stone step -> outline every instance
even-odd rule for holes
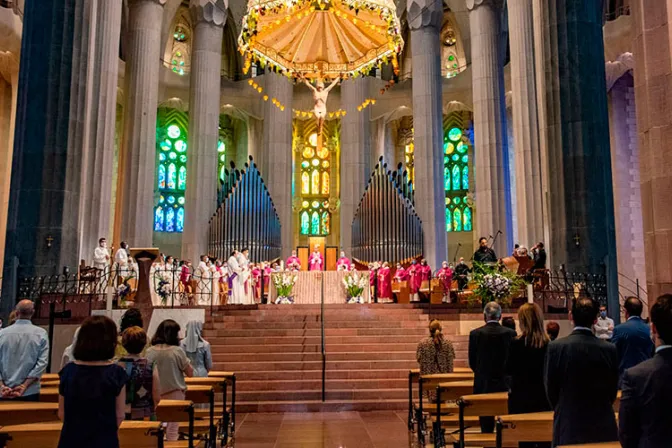
[[[229,324],[235,322],[302,322],[309,321],[320,322],[320,314],[299,314],[259,313],[250,315],[233,315],[215,316],[211,318],[206,318],[206,324]],[[396,321],[420,322],[427,323],[428,320],[426,315],[416,313],[410,314],[406,313],[394,314],[368,313],[361,314],[334,312],[325,313],[325,322],[336,321],[354,321],[383,322],[387,321],[393,316]]]
[[[262,354],[271,353],[275,354],[284,353],[321,353],[321,344],[311,344],[307,345],[295,344],[238,345],[231,345],[220,344],[210,346],[214,357],[217,354],[231,354],[242,353],[251,354]],[[335,353],[354,352],[373,352],[377,351],[396,352],[406,351],[415,353],[417,347],[417,343],[389,343],[367,344],[335,344],[326,342],[326,352],[328,356]],[[453,342],[453,347],[456,352],[468,350],[468,342]]]
[[[217,323],[208,323],[203,326],[206,332],[220,329],[233,330],[249,330],[272,329],[276,330],[287,329],[321,329],[321,323],[318,321],[276,321],[262,325],[258,322],[227,322],[223,324]],[[420,329],[427,332],[427,321],[414,321],[402,320],[398,321],[388,320],[375,321],[359,320],[346,321],[342,320],[330,320],[324,322],[325,329],[366,328],[393,329]]]
[[[321,361],[322,357],[321,352],[315,353],[293,353],[213,353],[213,361],[222,363],[233,362],[274,362],[281,361],[302,362]],[[378,352],[328,352],[326,356],[327,361],[339,361],[343,360],[364,361],[389,360],[412,361],[416,361],[416,351],[380,351]]]
[[[273,380],[260,381],[250,380],[241,380],[237,381],[237,391],[259,391],[282,390],[321,390],[321,376],[314,379],[295,379]],[[408,387],[408,378],[401,376],[397,378],[376,378],[354,379],[327,379],[325,382],[327,390],[343,390],[376,389],[380,388],[385,389],[402,389]]]
[[[306,337],[315,336],[319,337],[322,331],[318,328],[312,329],[264,329],[220,329],[219,328],[212,330],[208,330],[204,332],[205,339],[216,337],[271,337],[294,336],[302,336]],[[325,336],[404,336],[418,340],[427,334],[427,330],[422,328],[336,328],[329,328],[325,329]]]
[[[354,411],[363,412],[377,410],[403,410],[408,409],[408,400],[407,399],[375,400],[329,400],[323,403],[321,400],[299,401],[258,401],[254,402],[236,401],[236,411],[239,413],[268,413],[291,412],[335,412]]]
[[[262,391],[236,391],[236,400],[244,402],[255,401],[309,401],[321,399],[321,388],[311,390],[284,390]],[[362,389],[326,390],[326,398],[330,400],[378,400],[401,399],[408,397],[408,390],[403,388],[397,388],[395,389]]]
[[[320,370],[323,362],[319,361],[309,361],[297,362],[293,361],[251,362],[213,362],[213,369],[233,371],[237,373],[249,371],[268,370],[288,370],[292,371],[313,370]],[[332,361],[326,360],[326,370],[349,370],[394,369],[410,369],[417,368],[417,362],[414,360],[403,361],[405,360],[391,361],[386,360],[358,361]]]
[[[252,345],[258,346],[265,345],[269,346],[284,345],[316,345],[321,346],[321,338],[319,335],[313,336],[285,336],[267,337],[261,336],[239,337],[209,336],[206,333],[205,338],[209,341],[211,345],[243,345],[247,346]],[[412,343],[416,345],[423,338],[418,336],[409,337],[402,335],[357,336],[332,336],[326,335],[326,345],[335,344],[355,345],[362,344],[399,344]],[[447,335],[452,342],[459,342],[468,343],[468,336],[463,336]]]

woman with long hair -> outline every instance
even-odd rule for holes
[[[520,334],[511,343],[506,369],[511,380],[508,404],[510,414],[526,413],[547,411],[551,410],[550,405],[547,400],[544,385],[544,360],[550,340],[544,329],[543,315],[540,307],[533,303],[526,303],[520,307],[518,314]],[[550,446],[550,444],[525,444],[521,443],[520,446]]]
[[[430,322],[429,327],[429,337],[421,341],[418,345],[416,353],[417,362],[419,363],[421,375],[434,374],[452,373],[454,364],[455,354],[453,346],[451,341],[443,338],[441,322],[435,319]],[[430,401],[435,401],[435,392],[431,391],[426,391]]]

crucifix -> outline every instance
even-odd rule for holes
[[[578,233],[578,232],[574,235],[573,239],[575,243],[575,244],[578,248],[580,245],[580,237]]]
[[[54,239],[51,235],[48,235],[45,240],[46,240],[47,246],[47,248],[51,248],[53,243]]]

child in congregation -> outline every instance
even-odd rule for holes
[[[154,369],[154,364],[142,355],[147,343],[147,337],[145,332],[142,328],[135,326],[126,329],[122,335],[122,344],[127,354],[117,362],[125,371],[128,376],[128,380],[126,384],[125,415],[126,420],[155,420],[155,410],[160,398],[159,386],[160,382],[158,369]]]

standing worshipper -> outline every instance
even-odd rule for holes
[[[62,356],[60,368],[62,368],[69,363],[74,361],[74,348],[76,344],[80,327],[77,327],[74,333],[72,343],[64,349]]]
[[[180,347],[184,350],[192,365],[195,377],[207,377],[209,372],[212,368],[212,359],[210,343],[203,339],[202,335],[203,323],[199,321],[192,320],[187,323],[186,328],[186,337],[180,343]]]
[[[463,291],[466,286],[467,288],[468,282],[468,275],[471,270],[465,262],[463,257],[460,257],[459,262],[455,268],[454,273],[457,279],[458,289],[459,291]]]
[[[616,400],[618,380],[618,354],[614,345],[598,339],[591,331],[591,326],[597,321],[597,306],[590,298],[581,298],[574,301],[570,316],[574,323],[574,330],[569,336],[556,340],[549,345],[545,363],[545,388],[548,399],[554,411],[553,434],[553,446],[618,441],[618,432],[612,403]]]
[[[141,312],[136,308],[129,308],[122,316],[120,321],[118,341],[115,348],[115,358],[118,359],[123,357],[128,354],[123,346],[122,341],[123,334],[127,328],[136,327],[143,328],[143,324],[144,324]]]
[[[154,369],[154,366],[143,354],[147,345],[147,334],[141,327],[134,326],[126,329],[120,339],[127,354],[118,361],[119,366],[123,368],[127,375],[125,405],[125,419],[130,420],[136,420],[153,419],[155,415],[155,409],[160,399],[159,383],[160,383],[158,369]]]
[[[482,237],[479,240],[479,248],[475,252],[473,256],[473,261],[476,263],[482,263],[480,264],[489,263],[497,263],[497,256],[492,248],[488,247],[486,238]]]
[[[126,384],[128,377],[124,369],[112,361],[117,343],[117,326],[111,319],[103,316],[90,316],[83,322],[74,351],[75,361],[65,366],[60,372],[58,416],[63,422],[58,448],[94,447],[99,448],[119,448],[118,429],[125,416]]]
[[[93,262],[94,267],[99,270],[104,270],[108,265],[110,261],[110,254],[109,250],[107,246],[106,238],[99,238],[99,246],[94,249]]]
[[[501,392],[508,391],[508,384],[506,372],[506,364],[511,342],[516,336],[515,331],[500,325],[501,313],[501,306],[495,302],[488,302],[483,310],[485,325],[470,332],[468,352],[469,365],[474,372],[474,394]],[[479,417],[482,433],[493,433],[495,424],[494,417]]]
[[[530,271],[542,270],[546,269],[546,265],[547,255],[545,249],[544,242],[539,242],[534,246],[533,246],[531,250],[532,252],[532,256],[534,263]]]
[[[606,306],[601,305],[599,309],[599,313],[598,317],[593,326],[593,330],[595,335],[602,340],[609,340],[612,338],[614,329],[614,323],[613,319],[609,318],[607,314]]]
[[[341,250],[340,257],[337,261],[336,266],[336,270],[339,271],[349,271],[351,267],[351,261],[345,256],[345,252]]]
[[[293,271],[297,271],[301,270],[301,264],[300,260],[297,256],[297,254],[296,250],[292,250],[291,255],[287,260],[286,262],[286,266],[288,270]]]
[[[657,298],[650,311],[651,323],[651,331],[655,339],[655,354],[652,358],[626,370],[622,380],[622,393],[619,412],[619,438],[623,448],[654,448],[670,446],[670,423],[672,419],[672,384],[670,380],[672,376],[672,294],[666,294]]]
[[[319,249],[320,245],[315,245],[314,250],[310,257],[309,262],[309,271],[323,271],[324,260],[322,255]]]
[[[31,321],[34,313],[34,303],[29,300],[21,300],[16,307],[16,321],[8,327],[0,331],[0,400],[39,401],[40,385],[40,378],[45,371],[48,363],[49,343],[47,332],[40,327],[33,325]]]
[[[117,265],[117,272],[119,273],[126,270],[128,262],[128,258],[130,255],[128,251],[128,245],[125,241],[121,241],[119,249],[115,252],[115,260],[114,260]]]
[[[643,306],[642,302],[636,297],[628,297],[625,301],[624,305],[626,321],[614,328],[613,335],[611,341],[616,347],[619,357],[619,378],[622,377],[625,370],[651,358],[654,352],[654,344],[651,338],[650,330],[649,326],[641,317]]]
[[[453,373],[455,352],[451,341],[444,339],[442,332],[442,327],[441,322],[435,319],[430,322],[429,327],[429,337],[423,340],[418,344],[416,352],[416,358],[420,368],[420,375]],[[436,402],[436,395],[434,391],[427,391],[428,399],[432,402]]]
[[[560,329],[560,327],[558,323],[553,321],[551,321],[547,323],[546,328],[546,332],[549,337],[551,342],[557,339],[559,335]]]
[[[448,265],[447,261],[443,261],[441,269],[437,272],[437,276],[439,279],[443,288],[444,296],[443,294],[442,302],[446,303],[450,303],[450,296],[452,284],[453,275],[453,271]]]
[[[377,273],[378,279],[378,294],[379,298],[387,299],[392,301],[392,293],[391,270],[388,262],[384,262],[381,268],[379,268]]]

